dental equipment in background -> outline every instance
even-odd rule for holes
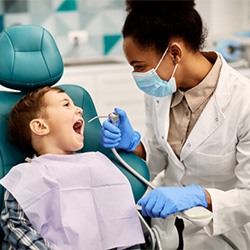
[[[235,32],[231,37],[227,37],[214,42],[214,47],[215,51],[219,52],[232,67],[238,69],[249,69],[250,65],[250,31],[243,31],[241,32]]]
[[[188,220],[194,224],[199,227],[203,227],[209,224],[213,217],[213,213],[205,208],[200,206],[194,207],[184,211],[175,213],[173,216],[177,216]],[[138,215],[140,218],[143,225],[149,232],[151,238],[152,250],[157,249],[155,248],[157,245],[159,250],[163,250],[166,248],[162,248],[161,241],[161,233],[157,227],[150,228],[138,210]],[[130,166],[122,158],[118,153],[115,148],[111,148],[112,152],[125,168],[145,184],[153,190],[157,188],[142,176]],[[119,119],[119,115],[115,112],[112,112],[107,115],[103,116],[98,115],[89,120],[88,123],[89,123],[98,118],[109,118],[116,127]],[[223,233],[219,236],[228,243],[234,250],[238,250],[238,247],[227,237]],[[166,249],[174,249],[170,247]],[[141,208],[137,205],[138,209]]]

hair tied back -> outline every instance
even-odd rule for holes
[[[125,0],[126,4],[126,10],[128,13],[132,11],[141,12],[146,12],[146,13],[150,12],[154,12],[155,14],[158,12],[167,12],[172,11],[176,12],[181,11],[187,11],[194,8],[195,6],[195,1],[193,0]]]

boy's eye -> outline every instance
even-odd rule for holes
[[[70,105],[70,103],[68,102],[66,103],[62,106],[69,107]]]

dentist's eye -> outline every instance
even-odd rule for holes
[[[134,72],[142,72],[144,68],[143,66],[134,66]]]
[[[144,64],[135,64],[133,65],[134,71],[132,72],[144,72],[148,70],[149,69],[150,69],[148,65],[143,63]]]

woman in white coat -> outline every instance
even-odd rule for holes
[[[165,218],[171,214],[197,206],[203,206],[213,212],[213,219],[206,227],[200,228],[185,220],[184,224],[183,239],[185,249],[233,249],[220,235],[224,235],[232,241],[238,249],[250,249],[250,92],[250,81],[232,69],[217,52],[201,52],[205,37],[205,32],[200,15],[195,9],[194,1],[138,1],[126,0],[128,14],[123,28],[124,46],[124,51],[128,61],[134,69],[133,74],[136,83],[141,90],[145,92],[146,132],[142,141],[139,133],[134,131],[124,111],[116,109],[121,118],[116,128],[109,119],[103,123],[102,142],[105,147],[113,147],[136,153],[147,161],[155,185],[159,187],[149,193],[138,202],[142,207],[142,215],[154,218]]]

